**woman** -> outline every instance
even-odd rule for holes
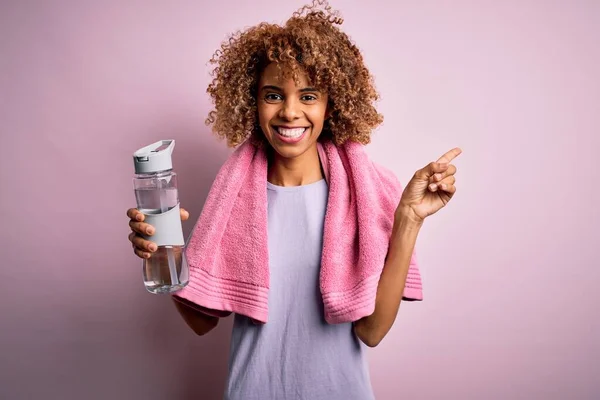
[[[268,196],[268,239],[270,282],[269,295],[269,323],[259,325],[246,316],[236,313],[232,335],[229,373],[225,395],[226,399],[321,399],[374,399],[364,354],[366,346],[375,347],[392,327],[400,304],[415,243],[424,219],[445,206],[455,193],[455,166],[449,163],[462,152],[456,148],[416,172],[404,190],[393,217],[394,222],[387,255],[377,286],[374,312],[355,321],[336,324],[328,324],[323,317],[323,302],[319,289],[323,229],[328,199],[328,188],[318,150],[318,142],[330,141],[341,147],[348,141],[369,144],[372,130],[383,121],[372,104],[378,97],[359,50],[337,26],[343,22],[321,1],[299,11],[282,27],[264,23],[237,34],[218,51],[211,62],[218,64],[208,90],[216,106],[206,122],[213,124],[214,131],[234,147],[248,140],[258,147],[265,146],[268,156],[267,190]],[[205,335],[218,324],[219,318],[229,314],[206,309],[174,294],[177,311],[198,335]],[[133,208],[128,212],[132,232],[129,237],[139,257],[148,258],[156,248],[155,244],[142,238],[140,234],[153,234],[153,228],[144,222],[144,215]],[[187,220],[189,214],[182,209],[182,220]],[[325,5],[325,11],[317,10],[318,5]]]

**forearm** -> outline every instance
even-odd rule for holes
[[[172,296],[173,301],[177,310],[189,327],[197,334],[201,336],[206,334],[217,326],[219,321],[218,317],[213,316],[203,313],[197,309],[194,306],[184,299],[174,296]]]
[[[416,222],[410,218],[400,217],[395,221],[390,241],[390,245],[382,273],[378,285],[376,296],[375,310],[372,314],[355,322],[354,327],[355,333],[364,343],[371,347],[376,346],[390,330],[395,320],[401,301],[413,251],[422,223]]]

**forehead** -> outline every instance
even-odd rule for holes
[[[270,85],[279,86],[285,88],[300,88],[310,86],[310,80],[308,76],[304,71],[300,70],[297,71],[298,85],[294,81],[290,68],[286,66],[275,63],[271,63],[262,71],[260,82],[260,86]]]

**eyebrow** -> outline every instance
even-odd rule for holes
[[[283,89],[277,86],[271,85],[266,85],[262,87],[261,90],[274,90],[282,92],[284,90]],[[313,87],[306,87],[299,90],[301,93],[308,92],[319,92],[319,90]]]

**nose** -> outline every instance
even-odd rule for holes
[[[298,104],[294,99],[288,98],[283,102],[281,107],[279,111],[279,118],[284,120],[291,121],[296,119],[300,117],[301,112],[300,108]]]

